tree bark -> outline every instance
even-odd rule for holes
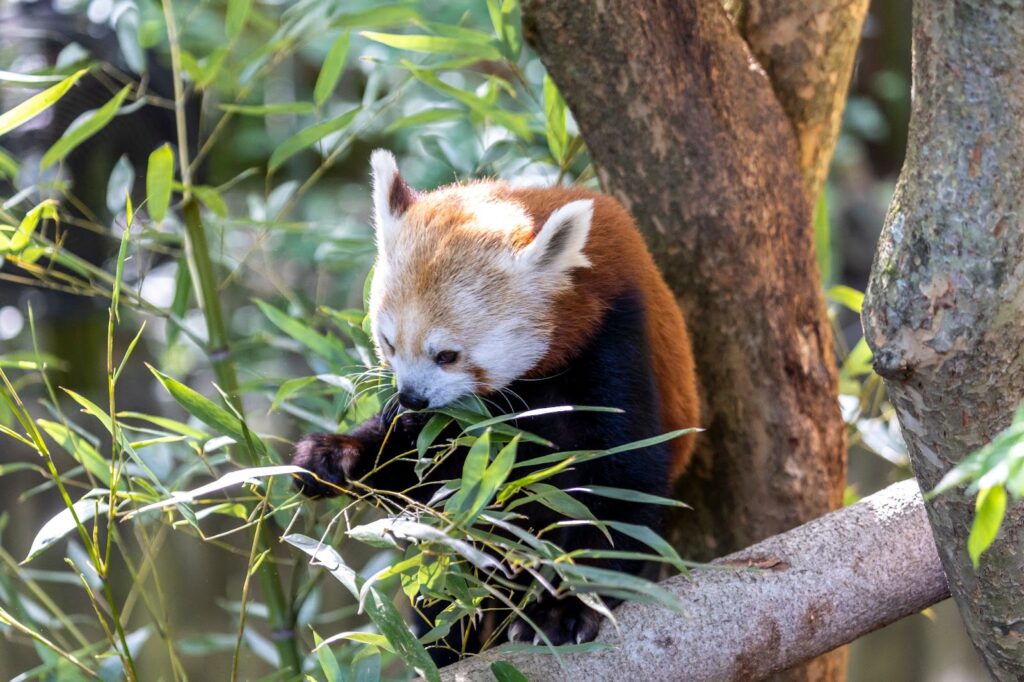
[[[855,504],[717,561],[723,570],[700,569],[687,576],[677,576],[661,583],[681,600],[684,610],[681,614],[654,605],[634,603],[624,605],[615,611],[618,627],[606,624],[596,640],[611,645],[606,650],[561,656],[561,662],[549,654],[514,654],[501,647],[443,669],[443,680],[492,680],[489,665],[497,659],[511,662],[533,682],[548,680],[670,680],[674,682],[753,682],[842,645],[898,619],[916,613],[949,595],[916,481],[900,482]],[[756,570],[727,570],[750,566]]]
[[[734,18],[737,27],[770,80],[777,98],[794,128],[807,195],[812,202],[817,200],[825,183],[838,134],[862,26],[869,4],[868,0],[745,0],[735,3]]]
[[[875,370],[885,378],[908,445],[915,473],[925,488],[932,488],[948,469],[1008,425],[1024,391],[1024,225],[1024,3],[920,0],[914,3],[913,107],[907,156],[881,239],[864,308],[866,337],[875,354]],[[1019,504],[1009,510],[998,539],[982,558],[980,570],[973,570],[965,545],[975,506],[966,495],[955,492],[929,500],[927,508],[944,566],[968,632],[993,676],[1002,680],[1024,680],[1024,602],[1020,599],[1024,570],[1024,511]]]

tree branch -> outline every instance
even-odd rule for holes
[[[825,182],[838,134],[855,57],[869,0],[745,0],[737,5],[735,19],[738,28],[771,81],[775,93],[794,129],[799,150],[801,167],[809,198],[813,201],[817,199]]]
[[[604,651],[561,656],[562,664],[552,655],[507,653],[504,646],[445,668],[441,676],[448,681],[493,680],[488,666],[498,659],[512,663],[532,681],[557,680],[635,679],[698,682],[751,682],[784,670],[840,646],[896,620],[915,613],[949,596],[916,481],[910,480],[896,484],[857,503],[717,561],[725,570],[697,569],[688,576],[676,576],[662,583],[682,601],[685,611],[679,614],[650,604],[627,603],[615,611],[618,629],[607,622],[596,640],[611,645]],[[747,565],[760,570],[739,570]]]

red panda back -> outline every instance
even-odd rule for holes
[[[572,287],[557,299],[552,309],[552,323],[556,331],[547,355],[531,374],[544,375],[563,367],[586,343],[592,333],[599,327],[606,309],[620,295],[631,288],[639,292],[643,298],[652,366],[660,398],[663,427],[666,431],[699,426],[699,402],[692,350],[684,318],[672,293],[664,280],[632,218],[622,205],[610,197],[579,188],[510,189],[510,197],[522,203],[539,226],[555,209],[573,200],[590,199],[594,200],[594,213],[584,253],[593,265],[574,271]],[[685,469],[694,448],[695,434],[672,441],[671,479],[675,480]]]

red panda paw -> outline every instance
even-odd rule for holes
[[[527,606],[524,610],[525,617],[517,618],[508,629],[509,641],[532,643],[536,645],[547,644],[539,632],[544,634],[552,645],[577,644],[591,641],[597,636],[603,617],[596,611],[587,606],[576,597],[556,599],[546,593],[538,601]]]
[[[302,437],[296,444],[293,453],[291,463],[305,469],[311,473],[298,474],[295,480],[296,488],[305,495],[312,498],[333,497],[343,492],[338,488],[347,481],[347,474],[351,469],[359,454],[360,444],[358,440],[339,434],[313,433]]]

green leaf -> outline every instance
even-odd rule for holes
[[[863,293],[851,287],[844,285],[837,285],[827,289],[826,294],[829,298],[856,313],[860,315],[864,299]]]
[[[491,432],[488,428],[471,446],[466,456],[463,467],[462,475],[458,490],[450,501],[450,508],[462,512],[467,512],[472,501],[474,500],[490,459],[490,446]]]
[[[234,40],[241,32],[244,27],[252,6],[253,0],[228,0],[228,4],[225,22],[225,28],[226,34],[229,39]]]
[[[452,421],[450,417],[439,413],[432,416],[421,430],[418,436],[416,445],[418,455],[422,458],[426,456],[427,451],[434,443],[437,438]]]
[[[86,440],[69,429],[63,424],[43,419],[38,419],[37,424],[76,461],[105,485],[109,485],[111,474],[108,461]]]
[[[349,47],[350,33],[346,30],[335,40],[326,57],[317,79],[314,89],[314,100],[318,106],[322,106],[330,97],[342,74]]]
[[[472,93],[460,89],[443,82],[432,72],[403,59],[402,65],[410,71],[417,80],[459,102],[463,103],[480,116],[489,119],[511,131],[519,137],[526,141],[532,141],[533,135],[526,118],[522,115],[512,113],[490,103]]]
[[[221,218],[226,218],[228,215],[228,208],[226,203],[218,190],[212,187],[193,185],[192,190],[193,194],[210,210],[216,215]]]
[[[260,440],[254,436],[237,417],[199,393],[148,365],[147,366],[168,392],[187,412],[212,428],[220,434],[230,436],[236,443],[245,444],[250,438],[261,454],[266,454],[266,448]]]
[[[60,100],[64,95],[81,77],[87,73],[88,69],[81,69],[56,85],[42,92],[37,94],[6,112],[0,115],[0,136],[16,128],[30,120]]]
[[[497,61],[502,59],[501,50],[493,44],[460,38],[428,35],[392,34],[364,31],[359,34],[370,40],[395,48],[417,52],[453,54],[463,56],[474,57],[482,60]]]
[[[294,317],[287,314],[261,300],[257,299],[255,301],[262,312],[275,326],[290,337],[297,341],[334,366],[353,364],[353,360],[339,341],[331,336],[319,333]]]
[[[14,234],[9,238],[4,235],[0,235],[0,252],[11,252],[16,253],[25,249],[30,243],[32,235],[43,218],[54,220],[58,219],[56,200],[48,199],[33,208],[24,216]]]
[[[71,126],[47,151],[43,156],[40,162],[40,170],[44,170],[64,158],[77,147],[104,128],[118,112],[122,103],[133,86],[127,85],[105,104],[91,114],[82,119],[80,124]]]
[[[687,504],[677,500],[629,489],[592,485],[567,489],[567,492],[582,492],[608,498],[643,504],[651,504],[689,508]]]
[[[17,161],[2,149],[0,149],[0,179],[6,178],[13,179],[18,175],[19,169],[19,165]]]
[[[380,631],[387,639],[398,655],[418,673],[431,682],[440,682],[440,675],[436,666],[423,646],[411,632],[391,600],[372,587],[369,592],[370,602],[366,611]],[[312,538],[298,534],[289,534],[282,539],[312,557],[314,563],[323,566],[357,598],[363,581],[352,569],[347,566],[340,555],[332,548]]]
[[[474,518],[486,505],[490,503],[498,489],[503,485],[514,465],[519,438],[517,435],[500,450],[494,460],[486,470],[481,481],[477,494],[467,513],[467,523],[471,523]]]
[[[317,376],[308,376],[289,379],[282,383],[277,391],[268,412],[275,412],[283,401],[306,386],[316,381]]]
[[[165,216],[170,203],[174,171],[174,154],[169,144],[165,143],[152,152],[149,156],[147,169],[146,182],[149,214],[155,222],[160,223]]]
[[[490,669],[492,673],[498,682],[529,682],[528,678],[511,664],[503,661],[497,661],[491,664]]]
[[[967,542],[969,555],[976,571],[979,567],[981,554],[988,549],[995,540],[1005,514],[1007,503],[1007,495],[1004,487],[1000,485],[980,490],[977,498],[975,516]]]
[[[814,237],[816,255],[821,281],[827,284],[833,280],[833,269],[831,245],[831,230],[829,220],[827,191],[823,188],[816,205],[813,223]]]
[[[394,4],[375,7],[370,9],[339,15],[332,20],[331,25],[337,27],[383,28],[390,26],[405,25],[421,17],[416,7],[406,4]]]
[[[222,104],[218,107],[225,112],[234,113],[242,115],[261,116],[284,114],[312,113],[315,108],[313,104],[308,102],[286,102],[282,103],[278,103],[259,105]]]
[[[427,124],[444,121],[449,121],[464,118],[466,114],[463,109],[438,107],[424,110],[401,118],[388,125],[383,132],[386,136],[408,127],[418,128]]]
[[[316,631],[313,631],[314,643],[314,652],[316,653],[317,659],[325,678],[326,682],[343,682],[344,676],[336,658],[325,641],[319,635]]]
[[[548,146],[553,158],[563,168],[567,161],[565,157],[568,145],[566,123],[566,105],[553,81],[549,75],[545,75],[543,85],[544,108],[545,114],[545,128]]]
[[[329,135],[345,128],[351,123],[362,108],[358,107],[337,117],[324,122],[313,125],[297,133],[286,140],[274,150],[268,163],[268,169],[271,173],[281,166],[285,161],[309,146]]]
[[[101,515],[107,511],[109,505],[100,498],[94,497],[80,499],[74,503],[71,508],[65,508],[46,522],[36,535],[26,556],[21,563],[26,564],[66,535],[77,528],[79,523],[84,524],[95,516]]]

